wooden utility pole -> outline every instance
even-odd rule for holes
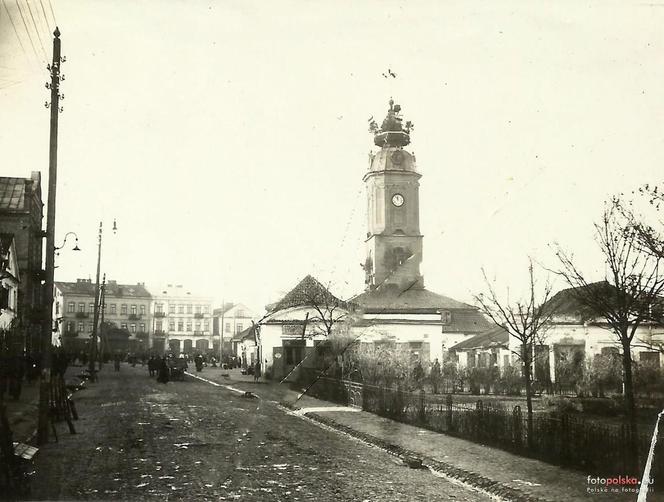
[[[99,370],[103,369],[102,368],[102,364],[105,359],[105,352],[108,348],[108,344],[106,338],[106,334],[104,328],[105,306],[106,284],[106,274],[104,273],[102,281],[100,299],[100,324],[99,328],[100,338],[100,347]]]
[[[51,92],[51,101],[45,103],[46,107],[50,107],[50,129],[49,168],[47,214],[45,263],[45,281],[43,293],[43,305],[40,390],[37,438],[38,444],[44,444],[48,441],[49,421],[49,407],[51,376],[51,351],[53,328],[53,313],[55,245],[55,219],[56,201],[58,120],[61,110],[59,103],[61,97],[59,88],[61,79],[60,66],[64,60],[61,56],[60,30],[56,27],[54,32],[52,64],[47,67],[51,76],[51,82],[45,85]]]
[[[98,356],[97,335],[98,337],[99,306],[100,294],[100,267],[101,257],[102,235],[102,223],[101,220],[99,224],[98,243],[98,256],[96,274],[94,311],[93,320],[93,329],[91,343],[91,350],[89,366],[90,377],[94,382],[96,379],[95,361]]]

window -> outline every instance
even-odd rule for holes
[[[178,331],[184,331],[184,325],[183,321],[179,320],[177,324],[178,326]]]
[[[186,323],[186,331],[189,332],[192,330],[192,324],[190,321]]]
[[[88,332],[91,333],[93,332],[93,323],[88,323]]]
[[[122,304],[121,307],[121,315],[127,315],[127,304]]]
[[[145,325],[144,323],[140,323],[139,327],[139,331],[141,332],[145,332]]]
[[[231,331],[230,323],[225,323],[225,332],[230,333]]]
[[[71,332],[75,331],[75,324],[73,321],[69,321],[67,324],[67,331]]]
[[[174,304],[170,304],[169,307],[169,311],[172,315],[173,314],[176,312],[176,305]]]
[[[90,313],[94,313],[95,304],[92,302],[90,302],[89,305],[89,311]]]
[[[204,305],[203,310],[203,311],[205,314],[209,313],[209,307],[208,305]]]
[[[236,328],[236,333],[239,333],[243,331],[243,324],[241,323],[237,323]]]
[[[79,322],[78,325],[78,332],[84,332],[84,326],[83,322]]]
[[[192,306],[193,305],[189,304],[187,306],[187,313],[190,314],[192,313]]]
[[[68,304],[68,308],[67,312],[70,313],[74,313],[75,311],[75,302],[69,302]]]
[[[80,304],[79,302],[78,309],[79,309],[78,312],[83,313],[85,312],[85,303],[81,302]]]
[[[183,304],[179,304],[178,307],[178,313],[182,314],[183,312],[184,314],[184,306]]]
[[[145,315],[146,308],[145,305],[140,305],[140,315]]]
[[[126,330],[127,330],[127,323],[121,323],[121,329]]]
[[[116,304],[110,304],[110,313],[114,315],[117,313]]]
[[[202,307],[199,305],[197,305],[196,308],[195,312],[198,314],[202,313],[201,312]]]
[[[156,331],[162,331],[162,327],[163,325],[161,320],[157,321],[156,322]]]
[[[157,303],[155,306],[155,312],[158,313],[162,313],[163,311],[163,304],[161,303]]]
[[[451,313],[448,311],[442,311],[441,314],[441,320],[442,324],[446,324],[444,325],[450,324],[451,320]]]
[[[170,331],[174,331],[175,329],[175,322],[171,321],[170,323],[169,321],[169,329]]]
[[[131,305],[131,313],[132,315],[136,315],[137,313],[137,306],[135,305]]]
[[[204,331],[209,331],[209,321],[205,321],[204,324]]]
[[[196,322],[195,325],[195,331],[199,332],[200,330],[201,332],[201,324],[200,322]]]
[[[55,308],[56,314],[57,315],[59,315],[60,311],[60,306],[59,302],[56,302]]]
[[[130,325],[130,329],[131,333],[136,333],[136,324],[131,323],[133,324]]]

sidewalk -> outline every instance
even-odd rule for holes
[[[636,493],[595,493],[587,491],[603,487],[588,483],[588,476],[582,472],[565,469],[533,459],[523,457],[501,450],[387,419],[370,413],[305,396],[298,399],[299,393],[290,389],[287,384],[281,385],[275,382],[254,384],[252,376],[240,375],[239,370],[218,371],[207,367],[204,372],[206,378],[254,392],[262,398],[282,404],[309,418],[406,458],[413,457],[421,458],[424,466],[504,498],[514,500],[563,501],[586,499],[601,501],[606,500],[636,500]],[[647,501],[664,500],[664,494],[650,493]],[[603,474],[593,473],[595,477]]]
[[[37,427],[38,417],[40,384],[38,378],[31,383],[23,382],[20,398],[16,401],[5,395],[5,403],[7,412],[7,416],[13,437],[13,441],[17,442],[32,443]],[[65,379],[67,383],[77,383],[81,381],[75,378],[78,374],[82,372],[85,368],[81,366],[70,366],[65,375]]]

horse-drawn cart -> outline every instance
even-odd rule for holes
[[[184,374],[188,367],[187,362],[184,358],[173,358],[168,360],[168,364],[170,376],[170,380],[175,380],[184,381]]]

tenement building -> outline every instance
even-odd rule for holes
[[[14,235],[14,239],[20,279],[18,286],[17,311],[17,319],[24,338],[23,344],[26,351],[39,351],[42,338],[42,323],[45,318],[45,313],[41,297],[41,282],[45,277],[42,265],[42,239],[46,236],[42,229],[43,207],[41,189],[41,177],[39,172],[32,172],[31,178],[0,177],[0,232]]]
[[[154,341],[152,347],[155,352],[163,353],[166,349],[176,354],[184,354],[205,353],[213,350],[212,319],[212,301],[210,297],[197,296],[188,291],[181,285],[169,285],[153,294]]]
[[[142,282],[134,285],[119,284],[115,281],[108,281],[104,286],[104,308],[98,312],[98,332],[103,353],[109,354],[116,351],[129,352],[141,352],[149,350],[152,344],[152,318],[150,310],[152,298]],[[57,343],[69,350],[76,351],[88,350],[94,327],[95,295],[96,284],[89,279],[79,279],[75,282],[55,282],[54,315],[57,326]]]

